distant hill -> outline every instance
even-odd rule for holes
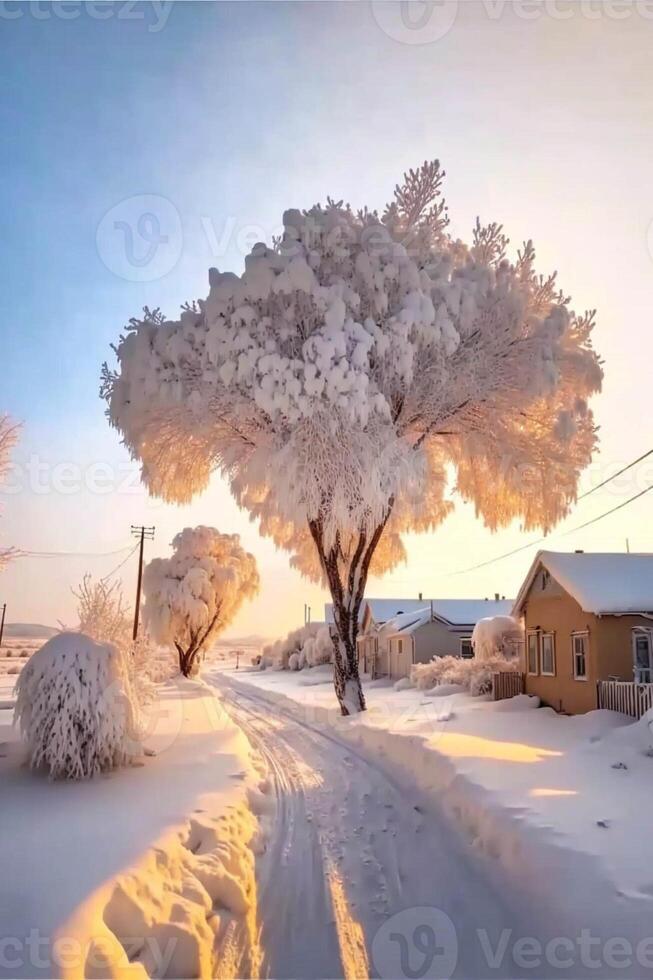
[[[51,637],[58,633],[58,629],[40,624],[26,623],[6,623],[4,629],[4,636],[8,638],[23,638],[46,639]]]

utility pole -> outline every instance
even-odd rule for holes
[[[143,567],[144,543],[144,539],[153,540],[156,527],[136,526],[131,525],[131,535],[140,538],[139,551],[139,561],[137,581],[135,610],[134,612],[133,641],[136,641],[138,633],[140,604],[141,598],[142,575]]]
[[[2,644],[3,634],[5,621],[6,607],[6,601],[2,608],[2,613],[0,621],[0,647]]]

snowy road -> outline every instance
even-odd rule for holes
[[[504,890],[493,887],[477,856],[451,827],[414,797],[395,785],[382,769],[361,757],[327,730],[289,714],[256,693],[233,685],[217,672],[204,678],[227,692],[224,704],[268,762],[279,807],[266,853],[259,861],[259,917],[266,975],[279,978],[361,977],[501,977],[523,975],[507,953],[498,966],[494,959],[503,929],[513,929],[512,936],[531,936],[521,904],[507,902]],[[538,976],[538,970],[529,969],[528,976]]]

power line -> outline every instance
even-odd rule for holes
[[[617,505],[606,512],[576,527],[561,533],[564,536],[583,529],[599,521],[626,506],[644,495],[653,489],[653,483],[643,490],[634,495],[627,500]]]
[[[501,555],[478,564],[464,569],[459,570],[453,574],[460,574],[481,568],[511,556],[541,543],[550,537],[563,536],[567,536],[583,529],[607,517],[638,499],[653,489],[653,483],[643,490],[605,512],[581,524],[567,530],[544,536]]]
[[[121,548],[103,552],[84,552],[62,551],[28,551],[17,549],[16,558],[37,558],[60,557],[107,557],[123,553],[132,547],[131,544]]]
[[[653,454],[653,449],[651,449],[609,477],[604,480],[596,486],[580,495],[577,499],[579,501],[590,495],[621,475],[626,472],[634,466],[648,457]]]
[[[458,575],[482,568],[512,556],[537,545],[541,543],[547,539],[548,535],[518,547],[510,551],[494,557],[485,561],[456,571],[452,574]]]
[[[129,552],[125,558],[112,570],[106,575],[99,580],[103,583],[107,582],[119,569],[125,565],[128,560],[129,560],[139,547],[138,542]]]

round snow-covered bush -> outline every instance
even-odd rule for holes
[[[288,669],[292,671],[300,670],[300,657],[299,653],[291,653],[288,659]]]
[[[83,779],[126,763],[140,751],[135,735],[137,710],[132,693],[125,658],[115,646],[97,643],[82,633],[64,632],[53,637],[30,658],[17,681],[15,719],[28,746],[31,768],[45,766],[52,778]]]
[[[482,618],[475,625],[471,638],[476,660],[485,661],[498,657],[502,657],[506,659],[515,659],[519,657],[520,648],[523,643],[523,631],[518,621],[510,616],[495,616]]]

